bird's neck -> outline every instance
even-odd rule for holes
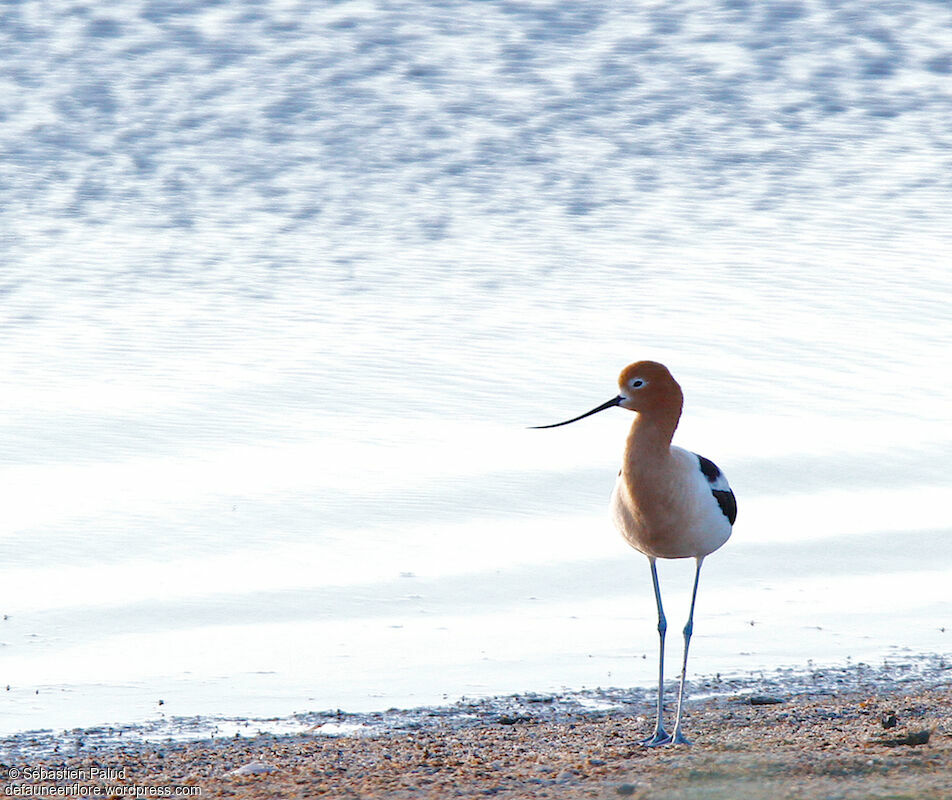
[[[671,458],[670,451],[671,443],[681,415],[681,404],[639,412],[632,424],[627,441],[623,468],[631,474],[635,474],[656,468],[661,463]]]

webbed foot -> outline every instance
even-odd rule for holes
[[[665,731],[665,729],[658,727],[651,736],[641,741],[640,744],[646,747],[652,747],[663,746],[672,743],[672,736]]]

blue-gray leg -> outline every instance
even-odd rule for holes
[[[667,625],[663,610],[655,558],[649,557],[650,566],[658,614],[659,652],[659,674],[656,724],[653,734],[641,742],[644,746],[656,746],[666,744],[671,741],[671,737],[664,729],[662,720],[663,712],[663,690],[664,644]]]
[[[670,739],[671,743],[690,744],[689,740],[684,737],[682,730],[681,719],[690,639],[693,633],[693,620],[700,570],[704,557],[698,557],[696,571],[688,620],[683,630],[684,638],[684,650],[676,717],[674,732]]]

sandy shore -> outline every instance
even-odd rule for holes
[[[819,671],[768,680],[708,681],[698,684],[688,709],[687,728],[694,745],[647,749],[637,743],[651,728],[650,691],[601,690],[564,697],[529,695],[457,704],[451,708],[364,715],[322,715],[307,733],[181,742],[97,743],[74,732],[44,743],[27,735],[8,739],[0,757],[0,791],[10,796],[185,796],[254,798],[678,798],[890,798],[952,798],[952,670],[936,659],[927,673],[896,667]]]

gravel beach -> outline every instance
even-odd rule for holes
[[[716,678],[694,682],[686,726],[694,745],[648,749],[637,743],[651,728],[650,691],[607,689],[560,695],[521,695],[457,703],[448,707],[356,715],[340,712],[317,714],[305,733],[223,737],[198,741],[135,741],[135,729],[100,729],[59,734],[23,734],[0,741],[3,796],[186,796],[256,798],[442,798],[446,797],[555,798],[952,798],[952,671],[939,656],[925,662],[829,669],[727,680]]]

